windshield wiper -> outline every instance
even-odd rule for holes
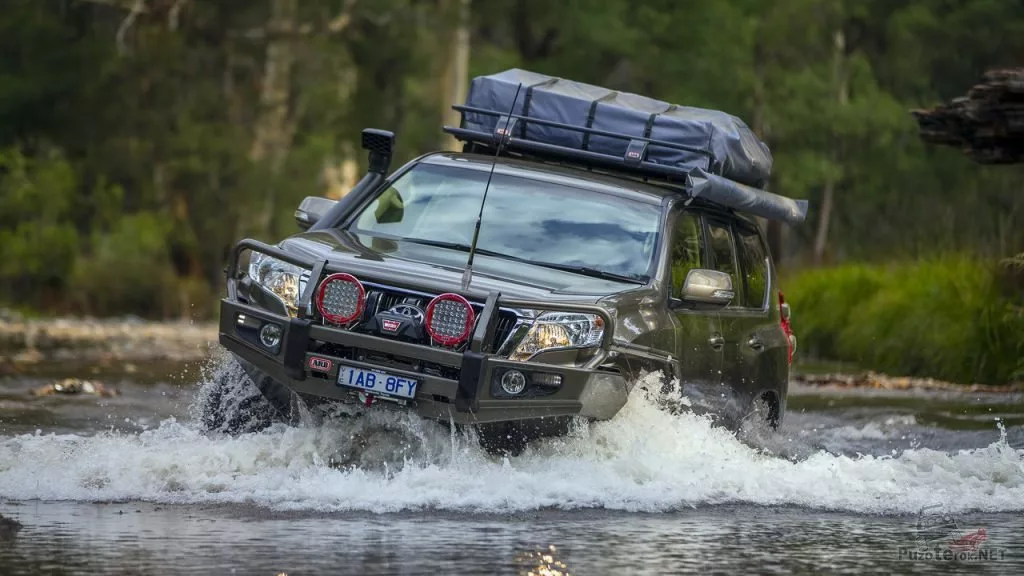
[[[639,276],[619,274],[585,266],[570,265],[542,262],[523,261],[540,266],[583,275],[596,278],[615,281],[633,283],[641,285],[646,284],[647,278]]]
[[[394,239],[406,242],[414,243],[431,246],[466,252],[469,252],[471,248],[468,244],[464,244],[455,242],[442,241],[416,238],[407,238],[395,237]],[[482,252],[478,248],[477,252]]]
[[[469,252],[471,248],[469,245],[455,242],[442,241],[414,238],[401,238],[402,241],[437,247],[466,252]],[[515,256],[479,248],[475,252],[488,256],[504,258],[524,262],[529,262],[526,260]]]
[[[476,252],[482,255],[507,259],[528,264],[569,272],[600,279],[645,285],[648,278],[628,275],[618,274],[590,267],[535,261],[515,256],[488,250],[477,247]],[[471,251],[471,246],[462,243],[413,238],[402,238],[403,241],[467,252]]]

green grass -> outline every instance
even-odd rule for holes
[[[862,367],[892,374],[929,377],[964,383],[1003,383],[1024,378],[1024,293],[1020,289],[1020,269],[1013,266],[1013,258],[1002,263],[955,255],[923,261],[882,266],[857,264],[805,271],[787,279],[782,287],[793,310],[795,328],[802,356],[850,362]]]

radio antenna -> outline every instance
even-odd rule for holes
[[[484,190],[475,225],[474,232],[470,247],[466,268],[462,277],[462,287],[464,291],[468,290],[472,279],[472,267],[479,237],[483,213],[487,196],[498,158],[504,145],[512,139],[511,130],[514,125],[513,116],[518,98],[523,83],[519,83],[508,114],[504,119],[500,118],[497,120],[495,130],[496,148]],[[497,124],[504,120],[504,128],[499,128]]]

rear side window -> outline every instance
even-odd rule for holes
[[[768,270],[767,253],[761,238],[756,230],[743,226],[736,226],[735,231],[739,257],[744,283],[743,296],[743,307],[762,309],[766,298]]]

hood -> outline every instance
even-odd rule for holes
[[[355,234],[343,230],[333,229],[298,234],[282,242],[279,246],[284,250],[318,260],[326,258],[332,266],[366,278],[408,288],[431,292],[459,291],[468,256],[466,252],[398,240]],[[605,297],[626,292],[649,292],[650,287],[595,278],[507,259],[477,254],[474,259],[473,278],[470,291],[485,294],[495,290],[507,297],[536,300],[551,300],[593,305]]]

